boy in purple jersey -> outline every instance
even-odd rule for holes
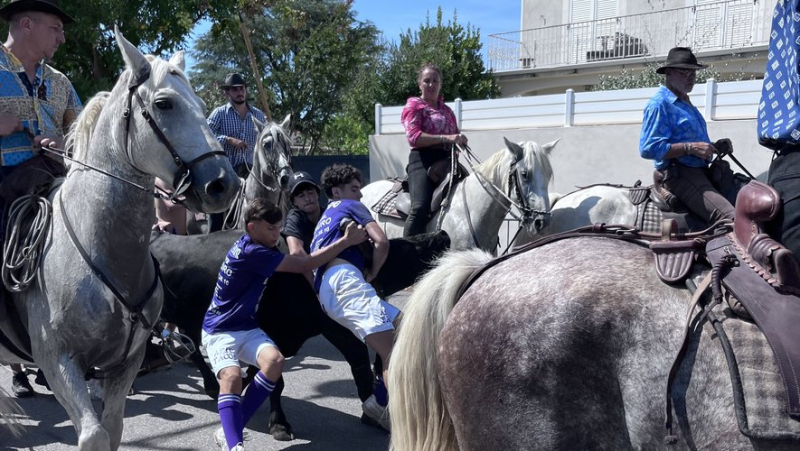
[[[233,245],[221,266],[212,300],[203,322],[202,341],[220,385],[218,405],[222,426],[215,434],[215,442],[224,449],[243,450],[243,429],[256,410],[270,394],[283,369],[284,358],[273,342],[258,326],[256,311],[267,280],[275,271],[304,273],[330,261],[342,251],[365,240],[366,232],[353,223],[337,240],[309,255],[283,255],[275,247],[279,239],[283,216],[281,210],[270,202],[263,199],[254,199],[245,210],[246,233]],[[259,371],[243,397],[240,361],[260,367]]]
[[[366,268],[363,256],[355,245],[347,248],[328,264],[315,270],[315,286],[321,305],[326,314],[352,332],[378,354],[384,363],[383,381],[385,381],[394,339],[394,330],[399,322],[401,311],[394,306],[379,298],[369,282],[377,275],[388,254],[389,242],[384,232],[374,220],[368,210],[361,202],[361,172],[352,166],[336,164],[324,170],[321,183],[330,201],[317,224],[310,250],[315,251],[340,239],[343,234],[340,225],[343,220],[350,220],[365,228],[374,247],[373,262],[371,268]],[[365,414],[377,421],[385,429],[389,430],[389,419],[385,412],[387,399],[380,387],[376,387],[376,394],[366,400],[362,405]]]

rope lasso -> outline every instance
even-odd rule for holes
[[[16,199],[11,205],[6,226],[6,234],[4,239],[2,277],[3,283],[10,292],[21,292],[26,290],[35,279],[52,215],[52,206],[49,200],[37,194],[29,194]],[[27,219],[31,221],[28,234],[23,234],[23,225]]]

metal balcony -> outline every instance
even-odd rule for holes
[[[717,50],[729,50],[740,52],[750,47],[768,44],[774,3],[766,0],[729,0],[716,3],[606,19],[560,25],[489,35],[488,44],[488,68],[496,73],[537,68],[548,68],[610,60],[640,57],[663,57],[673,46],[690,46],[696,53]]]

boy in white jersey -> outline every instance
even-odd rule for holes
[[[330,261],[343,250],[364,241],[367,233],[355,225],[348,228],[341,238],[310,255],[283,255],[275,247],[280,236],[283,215],[281,209],[265,199],[254,199],[248,206],[244,216],[247,231],[230,249],[221,267],[213,297],[203,322],[202,342],[206,349],[214,372],[220,383],[218,406],[222,428],[215,433],[215,441],[224,449],[243,450],[243,429],[251,417],[271,392],[283,369],[284,359],[272,340],[258,327],[256,311],[267,280],[275,271],[304,273]],[[243,397],[240,361],[259,367],[259,371]]]

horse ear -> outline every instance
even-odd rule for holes
[[[504,137],[504,141],[508,150],[514,155],[516,162],[522,159],[524,155],[524,152],[522,148],[519,144],[510,141]]]
[[[286,131],[288,131],[291,121],[291,114],[287,114],[280,126]]]
[[[144,55],[123,36],[115,24],[115,31],[116,41],[120,49],[127,68],[131,70],[135,74],[141,74],[147,72],[149,72],[150,66]]]
[[[185,71],[185,52],[182,50],[173,55],[168,62],[178,67],[181,71]]]
[[[555,146],[561,139],[562,138],[559,138],[555,140],[550,142],[543,145],[542,148],[548,156],[550,154],[552,150]]]
[[[255,126],[257,133],[260,133],[263,128],[264,128],[265,124],[254,117],[254,115],[251,115],[251,118]]]

